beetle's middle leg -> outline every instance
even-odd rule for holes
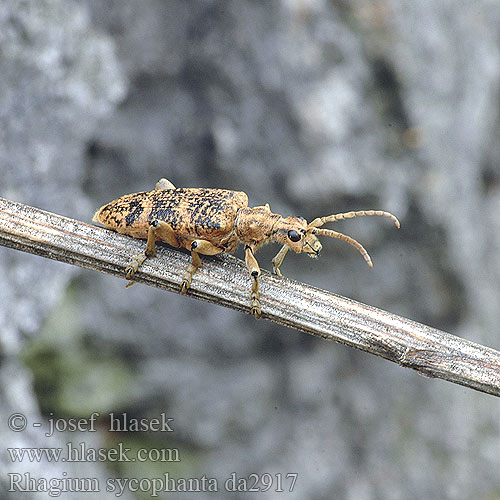
[[[148,257],[155,257],[156,255],[155,244],[157,240],[162,240],[174,247],[179,247],[179,243],[174,231],[170,225],[164,221],[153,220],[148,228],[147,243],[146,248],[144,252],[136,255],[129,263],[126,268],[126,279],[129,280],[134,276],[138,269]],[[134,284],[130,283],[127,286]]]
[[[250,274],[254,279],[250,296],[251,304],[251,312],[257,320],[261,317],[261,309],[259,289],[259,283],[258,279],[261,273],[260,268],[256,259],[250,246],[246,246],[245,251],[245,260],[248,270]]]
[[[224,252],[224,249],[218,247],[206,240],[193,240],[188,248],[191,252],[192,259],[183,276],[181,287],[181,293],[185,295],[191,284],[192,278],[202,263],[199,254],[208,255],[215,255]]]

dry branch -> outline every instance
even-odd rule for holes
[[[313,335],[345,344],[390,360],[427,376],[440,378],[498,396],[500,395],[500,352],[407,319],[289,279],[276,277],[263,270],[260,286],[263,318]],[[0,198],[0,244],[9,247],[90,269],[124,277],[124,270],[131,257],[143,250],[145,243],[111,231],[8,200]],[[229,255],[209,259],[204,259],[204,264],[194,277],[189,294],[193,297],[249,313],[250,278],[243,262]],[[160,247],[157,258],[147,260],[135,276],[136,281],[179,293],[181,278],[190,258],[187,254],[165,247]]]

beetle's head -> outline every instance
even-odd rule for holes
[[[297,253],[305,253],[313,258],[317,258],[322,248],[321,243],[315,235],[315,228],[308,228],[308,223],[303,217],[286,217],[280,219],[277,229],[275,229],[275,240],[286,245],[292,250]]]
[[[373,268],[373,265],[370,257],[362,245],[354,239],[347,235],[328,229],[321,228],[326,222],[333,222],[356,217],[367,216],[382,216],[391,219],[399,229],[400,224],[397,218],[389,212],[378,210],[367,210],[365,211],[355,211],[322,217],[318,217],[309,223],[301,217],[281,217],[275,225],[273,234],[275,240],[285,245],[289,248],[298,253],[305,253],[314,258],[318,256],[321,250],[322,246],[318,239],[318,236],[326,236],[344,241],[355,247],[362,255],[368,265]],[[282,255],[276,267],[277,270],[284,257],[283,248],[277,256]]]

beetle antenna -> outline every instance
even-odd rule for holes
[[[314,228],[319,227],[329,222],[334,222],[357,217],[366,216],[381,216],[389,218],[392,220],[398,229],[400,228],[400,223],[398,219],[392,214],[388,212],[379,210],[365,210],[361,211],[354,211],[343,213],[341,213],[323,217],[318,217],[308,224],[308,228]]]
[[[339,239],[348,243],[353,246],[359,251],[370,268],[372,268],[373,264],[371,259],[368,253],[362,245],[354,239],[347,235],[332,230],[326,229],[314,229],[313,234],[321,236],[326,236],[334,238]]]

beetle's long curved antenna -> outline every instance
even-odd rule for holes
[[[356,248],[362,255],[369,267],[372,268],[373,264],[371,259],[368,253],[362,245],[358,242],[349,236],[332,230],[326,229],[315,229],[312,233],[318,236],[326,236],[342,240],[350,244]]]
[[[364,216],[381,216],[389,218],[393,221],[398,229],[400,228],[400,224],[398,219],[392,214],[388,212],[380,210],[364,210],[360,211],[352,211],[344,213],[341,213],[323,217],[318,217],[308,224],[308,228],[314,228],[319,227],[325,224],[325,223],[332,222]]]

